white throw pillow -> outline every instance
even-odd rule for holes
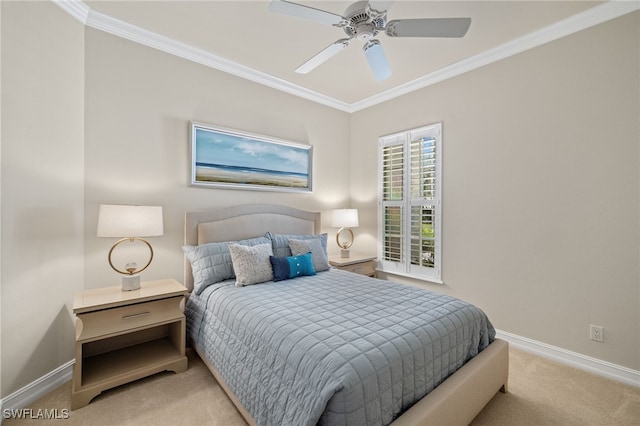
[[[246,246],[230,243],[229,248],[236,278],[236,286],[239,287],[273,280],[273,275],[270,257],[273,253],[271,244],[261,244],[254,246]]]

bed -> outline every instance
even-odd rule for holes
[[[223,279],[203,287],[201,274],[192,254],[185,256],[185,286],[192,292],[186,305],[187,331],[191,344],[249,424],[392,424],[396,426],[423,424],[468,425],[498,391],[507,392],[508,347],[506,342],[495,338],[495,331],[482,311],[462,301],[427,291],[330,268],[303,277],[240,287],[234,285],[241,276]],[[254,204],[209,211],[187,212],[185,218],[185,248],[219,247],[230,241],[253,241],[254,247],[264,247],[264,238],[270,239],[275,256],[310,263],[320,241],[326,251],[326,234],[322,240],[320,214],[279,205]],[[275,242],[279,236],[292,243],[306,242],[314,251],[308,254],[284,253]],[[452,311],[456,317],[435,318],[440,325],[418,325],[418,329],[408,330],[408,324],[424,317],[439,317],[440,311]],[[459,323],[460,317],[471,317],[471,325]],[[395,300],[392,304],[381,304],[388,299]],[[422,344],[423,337],[434,340]]]

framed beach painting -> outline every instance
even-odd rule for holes
[[[242,189],[286,191],[312,191],[312,147],[270,137],[194,122],[190,122],[191,148],[191,185],[196,186]]]

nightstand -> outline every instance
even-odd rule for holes
[[[185,317],[183,311],[183,302],[188,290],[173,278],[155,281],[143,282],[140,289],[132,291],[122,291],[121,286],[93,289],[76,293],[72,310],[76,315],[76,332],[75,361],[73,373],[71,410],[87,405],[96,396],[105,390],[166,370],[178,373],[187,370],[188,362],[185,352]]]
[[[366,256],[355,253],[351,253],[350,257],[346,258],[343,258],[338,255],[329,256],[329,263],[333,266],[339,269],[364,275],[375,277],[376,256]]]

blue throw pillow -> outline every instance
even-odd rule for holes
[[[282,257],[269,256],[273,271],[274,281],[279,281],[304,276],[308,276],[316,274],[313,264],[311,252],[296,256]]]

